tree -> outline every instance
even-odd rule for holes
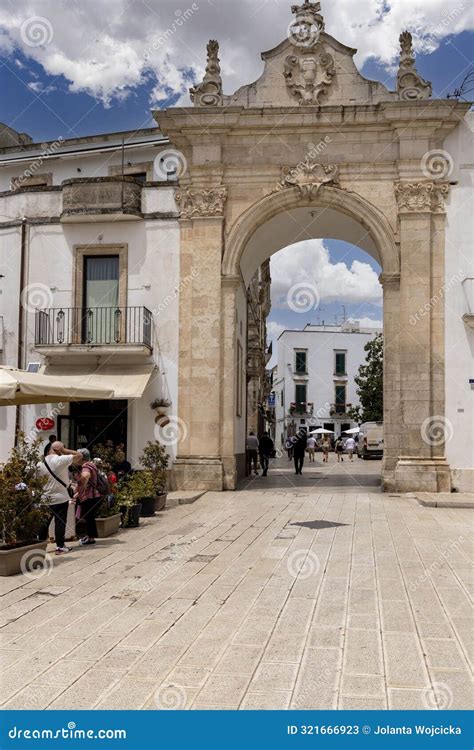
[[[360,424],[369,421],[383,421],[383,334],[378,334],[364,346],[366,353],[366,363],[360,366],[358,374],[355,378],[360,405],[349,410],[349,416]]]

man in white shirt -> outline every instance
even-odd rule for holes
[[[349,460],[353,462],[353,455],[355,447],[355,441],[353,437],[349,437],[346,441],[345,446],[345,448],[349,456]]]
[[[246,440],[247,458],[248,474],[251,475],[252,471],[252,464],[253,466],[255,475],[258,475],[258,455],[259,441],[256,435],[251,430]]]
[[[37,468],[39,476],[47,478],[44,489],[46,502],[49,507],[51,514],[40,534],[40,538],[47,539],[50,520],[54,516],[55,524],[56,555],[61,555],[72,549],[65,546],[65,535],[67,516],[70,500],[68,489],[70,482],[68,469],[72,465],[81,465],[83,460],[82,454],[77,451],[67,449],[60,441],[55,441],[51,445],[48,453],[45,457],[43,462],[39,463]]]
[[[309,459],[309,462],[315,462],[315,455],[316,441],[313,435],[309,435],[307,442],[307,447]]]

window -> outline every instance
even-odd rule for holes
[[[282,389],[280,395],[280,399],[281,407],[283,407],[284,409],[285,403],[285,398],[284,389]]]
[[[97,343],[108,344],[113,341],[119,342],[121,338],[121,314],[118,308],[119,294],[119,255],[104,255],[84,256],[84,291],[83,306],[84,310],[83,333],[84,341],[88,343]]]
[[[307,398],[307,388],[306,384],[297,384],[295,387],[295,400],[297,408],[301,406],[302,404],[306,404]]]
[[[346,406],[346,385],[335,385],[335,401],[336,413],[344,413]]]
[[[295,370],[296,374],[307,374],[307,353],[306,349],[301,351],[295,351]]]
[[[341,376],[346,375],[346,351],[335,351],[335,369],[334,371],[336,375]]]

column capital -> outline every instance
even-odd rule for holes
[[[194,187],[193,185],[176,190],[175,197],[179,207],[181,219],[188,220],[206,218],[223,218],[225,204],[227,197],[227,189],[224,185],[208,188]]]
[[[400,284],[400,273],[388,273],[382,272],[379,276],[379,281],[382,285],[384,289],[389,287],[394,288],[398,288]]]
[[[411,213],[445,213],[445,201],[449,194],[450,185],[448,182],[432,181],[423,180],[410,182],[401,181],[395,182],[394,186],[398,209],[398,214]]]

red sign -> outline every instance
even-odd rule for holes
[[[55,423],[53,419],[49,417],[44,417],[37,419],[35,425],[37,430],[44,431],[50,430],[54,428]]]

